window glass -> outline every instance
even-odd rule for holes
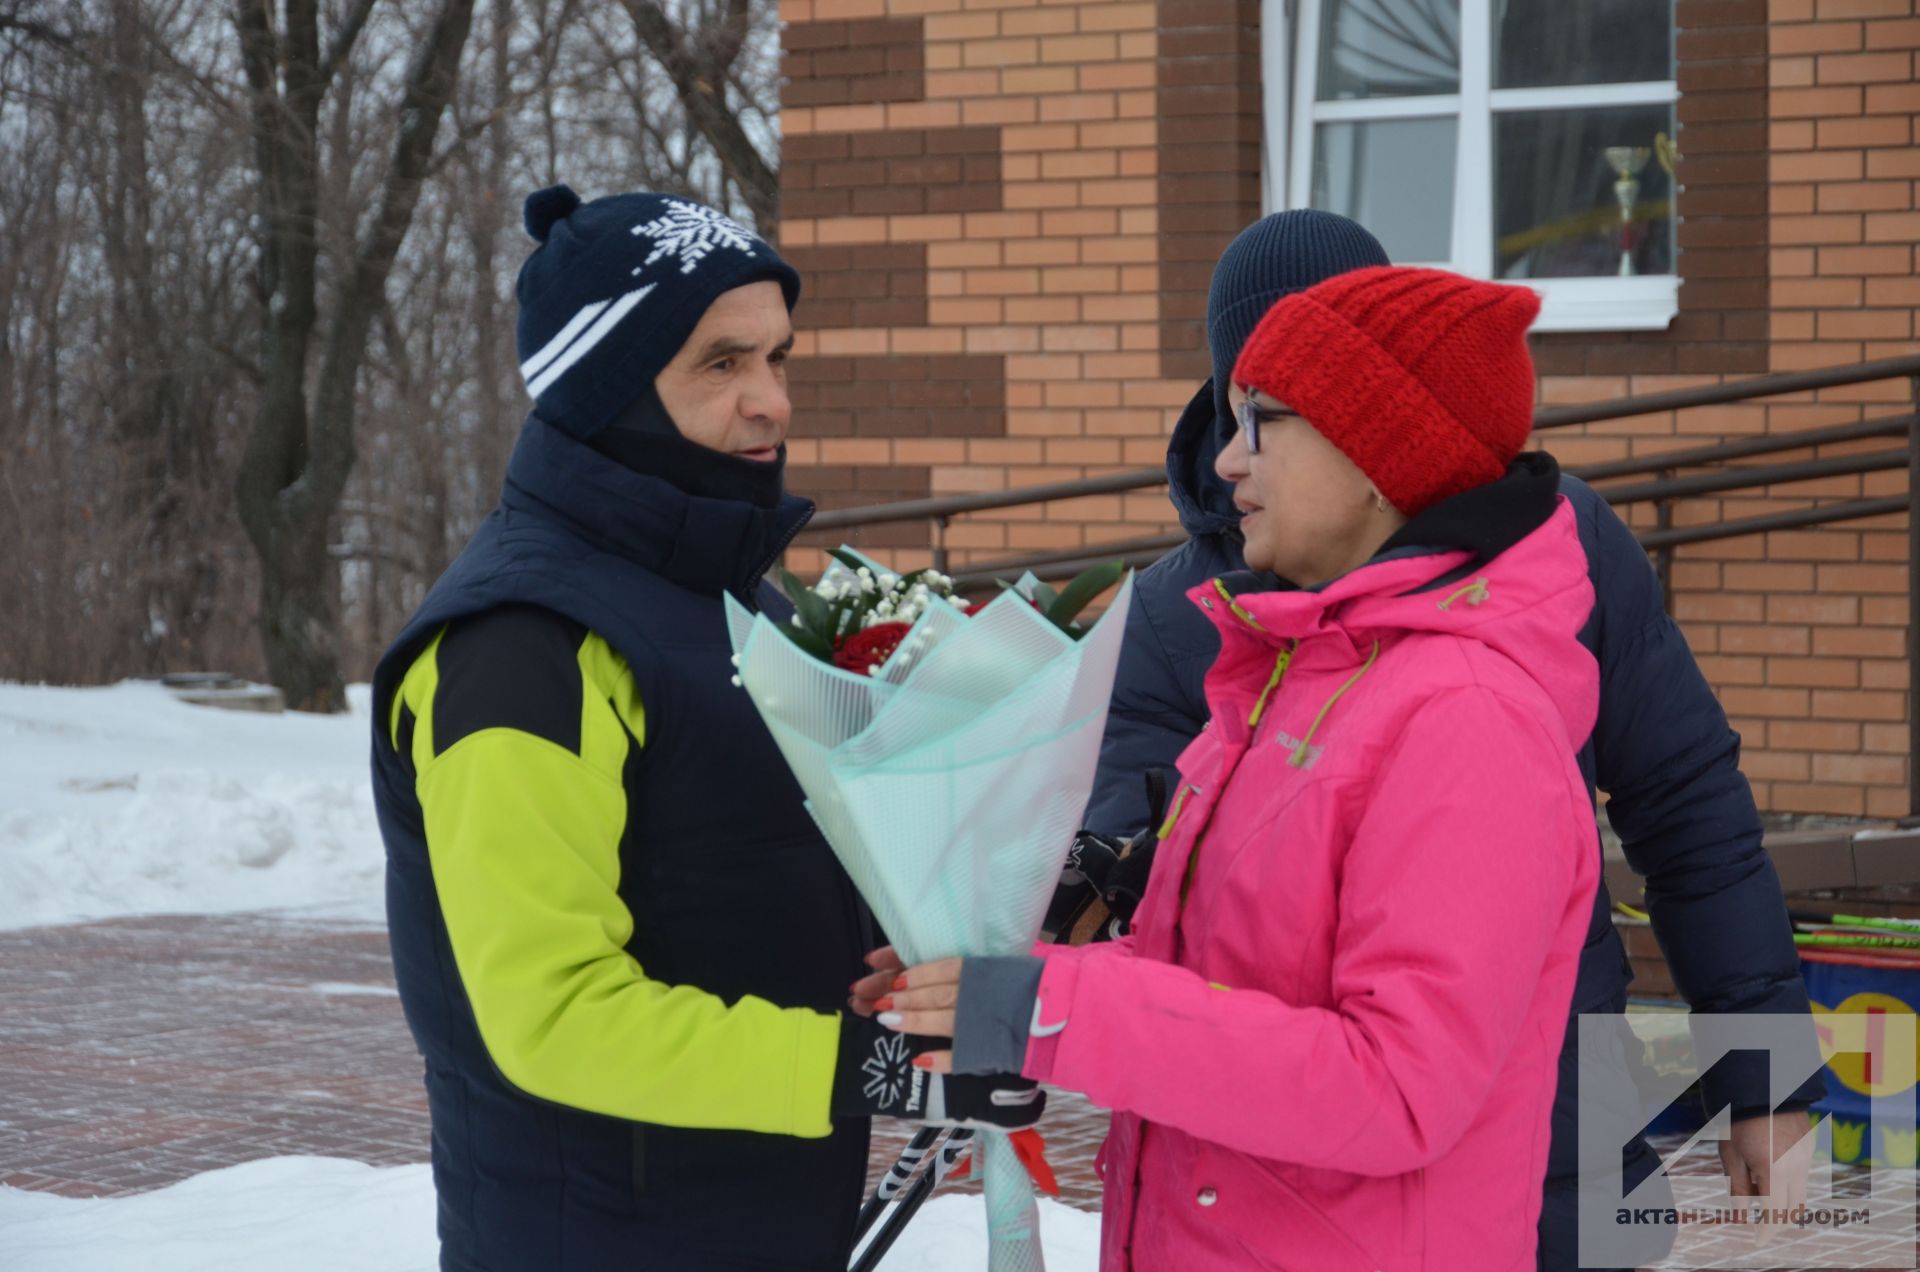
[[[1495,114],[1494,123],[1495,275],[1508,279],[1663,274],[1673,272],[1673,106],[1659,105]]]
[[[1373,232],[1396,263],[1443,262],[1451,258],[1457,123],[1452,116],[1428,118],[1318,124],[1313,157],[1312,206],[1354,218]]]
[[[1317,94],[1320,101],[1455,93],[1459,90],[1460,40],[1459,0],[1327,0],[1322,9]]]
[[[1673,79],[1673,0],[1491,0],[1495,46],[1493,87],[1501,88],[1659,81]]]

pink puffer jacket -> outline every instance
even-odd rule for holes
[[[1190,593],[1220,627],[1223,647],[1206,683],[1212,721],[1180,759],[1182,780],[1132,937],[1117,944],[1051,951],[1043,976],[1024,1073],[1081,1092],[1117,1113],[1104,1151],[1103,1269],[1157,1272],[1220,1268],[1474,1272],[1531,1269],[1559,1051],[1599,866],[1590,798],[1573,758],[1596,718],[1597,666],[1575,637],[1593,604],[1584,556],[1565,500],[1547,523],[1493,561],[1460,576],[1467,554],[1417,555],[1371,563],[1316,592],[1256,592],[1234,599],[1217,583]]]

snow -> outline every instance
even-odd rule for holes
[[[139,914],[289,910],[383,923],[383,852],[370,800],[368,689],[352,687],[348,715],[260,714],[186,705],[154,683],[129,682],[102,688],[0,687],[0,930]],[[207,1172],[158,1191],[89,1201],[0,1187],[0,1268],[8,1272],[94,1272],[106,1268],[138,1268],[145,1272],[431,1272],[437,1265],[432,1183],[428,1166],[381,1168],[336,1158],[282,1157]],[[889,1272],[977,1272],[985,1266],[985,1211],[978,1195],[941,1194],[928,1201],[884,1262]],[[1049,1272],[1089,1272],[1097,1265],[1098,1217],[1041,1199],[1041,1221]],[[318,995],[392,995],[388,986],[327,981],[310,987]]]
[[[168,1188],[118,1199],[78,1200],[0,1187],[0,1266],[12,1272],[95,1272],[109,1268],[139,1268],[144,1272],[333,1272],[432,1272],[437,1266],[432,1183],[429,1166],[378,1168],[334,1158],[284,1157],[208,1172]],[[881,1264],[889,1272],[982,1272],[986,1253],[984,1205],[976,1195],[944,1194],[929,1200]],[[1098,1218],[1042,1198],[1041,1225],[1049,1272],[1090,1272],[1097,1264]]]
[[[154,683],[128,682],[109,687],[77,689],[0,684],[0,914],[0,929],[138,914],[223,912],[289,908],[336,917],[382,922],[383,857],[370,791],[368,699],[364,685],[349,692],[354,710],[348,715],[262,714],[186,705]]]

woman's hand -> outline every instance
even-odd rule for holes
[[[904,969],[904,965],[893,947],[888,944],[865,955],[863,960],[874,972],[853,982],[850,987],[849,1010],[861,1017],[871,1017],[877,1009],[877,1002],[892,991],[895,979]]]
[[[907,969],[891,979],[891,992],[874,1002],[880,1024],[900,1032],[929,1037],[952,1038],[955,1031],[956,1007],[963,962],[961,958],[949,958]],[[912,1061],[918,1067],[942,1074],[951,1073],[952,1050],[923,1052]]]

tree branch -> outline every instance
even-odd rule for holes
[[[356,0],[355,6],[340,29],[336,31],[319,66],[316,78],[323,88],[330,85],[339,68],[349,56],[368,20],[377,0]]]

